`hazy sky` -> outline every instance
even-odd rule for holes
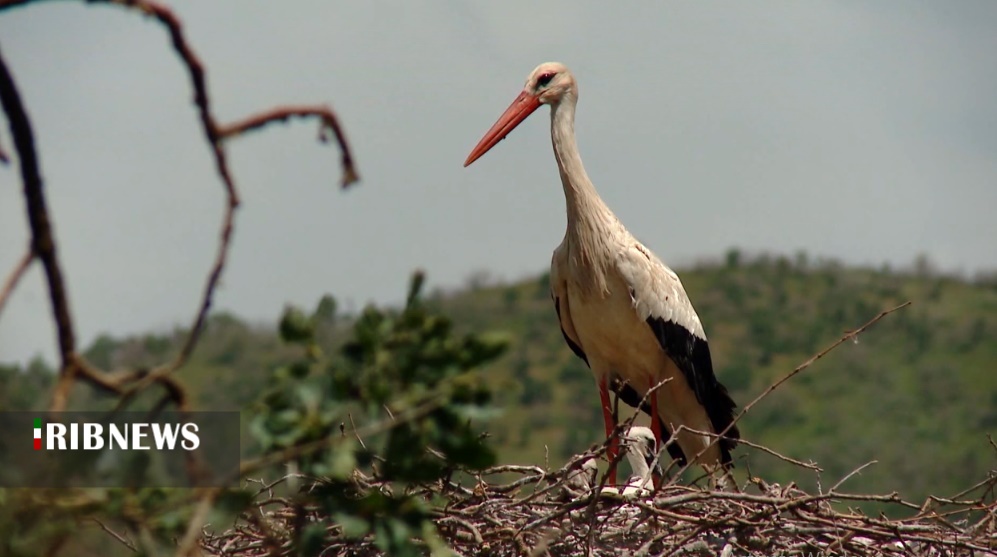
[[[363,180],[356,190],[339,192],[338,151],[315,142],[315,124],[273,128],[230,144],[231,164],[245,199],[216,306],[258,320],[273,320],[287,301],[310,306],[326,291],[353,305],[401,299],[409,271],[424,267],[434,285],[453,286],[480,269],[511,279],[542,272],[564,232],[564,202],[549,142],[547,109],[541,110],[471,168],[462,169],[464,157],[518,92],[532,67],[554,59],[570,65],[581,86],[576,130],[587,170],[603,196],[632,231],[673,266],[721,256],[729,246],[791,254],[799,250],[852,263],[906,265],[923,252],[946,270],[970,272],[997,266],[997,2],[980,1],[777,2],[582,2],[377,2],[191,0],[172,2],[209,71],[209,90],[222,121],[280,103],[332,103],[350,137]],[[30,6],[0,14],[0,47],[19,84],[33,120],[81,347],[100,334],[160,330],[190,321],[216,248],[223,194],[198,127],[187,77],[158,25],[119,8],[60,2]],[[54,354],[56,343],[40,267],[35,265],[0,316],[0,362]],[[6,277],[28,243],[20,180],[14,166],[0,169],[0,276]],[[0,140],[10,150],[9,131],[2,125]]]

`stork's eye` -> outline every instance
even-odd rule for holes
[[[547,86],[550,82],[556,75],[554,72],[548,72],[543,74],[537,79],[537,83],[538,87],[543,87]]]

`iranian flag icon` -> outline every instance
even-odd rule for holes
[[[42,422],[40,418],[34,418],[34,450],[42,450]]]

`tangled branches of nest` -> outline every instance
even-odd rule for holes
[[[440,538],[460,556],[541,555],[558,556],[645,555],[755,555],[954,556],[958,555],[997,556],[997,472],[953,499],[931,498],[920,506],[904,501],[898,494],[865,495],[830,492],[810,495],[792,484],[784,487],[754,479],[737,492],[715,491],[669,482],[646,496],[625,497],[596,485],[582,493],[572,491],[566,483],[592,452],[573,458],[563,469],[548,472],[537,466],[498,466],[470,476],[469,487],[450,481],[412,487],[412,493],[426,500],[445,501],[431,512]],[[294,550],[292,532],[302,524],[325,521],[321,511],[274,495],[275,483],[261,488],[255,507],[224,533],[206,533],[202,543],[207,554],[234,557],[291,554]],[[322,555],[382,555],[372,536],[349,537],[342,526],[330,521],[324,533]],[[878,502],[906,511],[907,518],[872,517],[848,506],[864,501]],[[356,471],[350,481],[357,494],[393,488]]]

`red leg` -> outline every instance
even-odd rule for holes
[[[651,427],[656,443],[656,450],[660,451],[663,447],[662,438],[661,419],[658,413],[658,393],[656,390],[651,396],[650,404],[651,408]],[[652,471],[654,486],[656,488],[660,487],[662,479],[658,474]],[[657,383],[652,376],[649,383],[649,389],[654,387]]]
[[[608,484],[612,486],[617,485],[617,475],[615,462],[618,455],[618,439],[612,436],[616,425],[612,413],[611,404],[609,395],[607,378],[604,376],[599,383],[599,388],[606,434],[610,441],[607,452],[610,463],[610,467],[608,471]]]

